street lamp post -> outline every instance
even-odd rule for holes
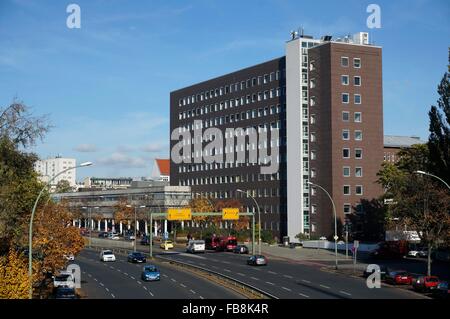
[[[423,171],[416,171],[413,173],[429,176],[439,180],[446,185],[446,186],[450,191],[450,187],[444,180],[437,176]]]
[[[260,209],[258,204],[255,198],[247,192],[245,192],[239,189],[238,189],[235,191],[246,194],[246,196],[251,197],[256,204],[258,209],[258,232],[259,230],[258,247],[259,255],[261,255],[261,224]],[[253,254],[255,254],[254,243],[255,242],[254,227],[253,228],[253,249]],[[254,214],[252,215],[254,216]],[[254,217],[253,218],[254,221]],[[254,222],[253,223],[254,225]]]
[[[56,175],[47,182],[41,190],[34,204],[31,215],[29,227],[29,247],[28,251],[29,271],[29,279],[30,283],[29,292],[29,299],[32,299],[33,288],[32,285],[32,243],[33,221],[35,213],[39,200],[48,186],[59,176],[70,170],[83,167],[91,166],[94,163],[90,162],[86,162],[76,166],[67,168]]]
[[[89,227],[89,248],[91,248],[92,232],[92,209],[99,209],[99,207],[94,207],[91,206],[87,207],[81,207],[84,209],[89,209]]]
[[[144,208],[147,206],[134,206],[134,214],[135,223],[134,230],[134,251],[136,251],[137,233],[137,209],[140,208]],[[133,207],[133,206],[129,205],[127,205],[125,206],[129,208]]]
[[[338,269],[338,265],[337,246],[337,238],[338,240],[337,231],[337,218],[335,205],[333,200],[331,196],[326,189],[325,190],[322,186],[312,183],[313,182],[308,182],[309,185],[315,186],[319,188],[325,192],[331,201],[332,203],[334,215],[334,230],[335,236],[334,234],[335,246],[335,269]]]

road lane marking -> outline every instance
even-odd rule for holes
[[[177,282],[175,279],[171,278],[171,281],[176,282]]]
[[[201,266],[207,266],[203,263],[200,263]]]
[[[309,296],[301,293],[299,293],[299,295],[304,297],[307,298],[311,298]]]
[[[272,285],[276,285],[274,283],[268,282],[266,281],[267,284]]]
[[[119,269],[115,269],[119,272],[121,272],[121,270]]]
[[[260,279],[253,277],[249,277],[254,280],[258,280]]]
[[[128,273],[124,272],[124,275],[128,276]]]
[[[289,291],[291,291],[291,289],[284,287],[280,287],[283,289]]]
[[[231,264],[231,263],[227,261],[223,261],[224,264]]]
[[[229,272],[230,272],[232,271],[228,269],[224,269],[224,271]]]
[[[100,282],[99,284],[103,287],[104,287],[104,284]]]
[[[236,273],[241,276],[245,276],[245,274],[240,273]]]
[[[154,294],[150,291],[148,290],[149,293],[153,298]]]
[[[90,277],[92,277],[92,275],[90,274],[87,275]]]
[[[351,294],[344,291],[338,291],[341,293],[346,295],[351,296]]]
[[[97,282],[99,281],[95,278],[93,279]]]
[[[325,289],[329,289],[331,288],[325,285],[320,284],[320,287],[327,288]]]
[[[114,294],[111,293],[111,295],[114,299],[115,298]]]
[[[212,266],[212,268],[219,269],[218,267],[214,266]]]
[[[196,294],[196,292],[191,289],[190,292],[193,292],[191,293]]]
[[[289,275],[282,275],[287,278],[292,279],[293,277]]]
[[[112,266],[110,266],[111,269],[116,269]]]
[[[138,281],[136,282],[141,285],[142,285],[142,282]]]
[[[276,276],[277,273],[272,271],[268,271],[268,273],[275,274]]]
[[[143,289],[147,290],[147,287],[143,286]]]
[[[162,275],[166,278],[169,277],[165,274]]]
[[[309,283],[311,283],[311,281],[306,280],[302,279],[302,282]]]
[[[104,289],[108,292],[109,292],[109,289],[107,288]]]
[[[185,288],[187,287],[183,284],[180,284],[180,287],[181,285],[184,289]]]
[[[199,296],[200,299],[205,299],[201,296]]]
[[[135,280],[135,277],[131,276],[129,277],[134,280]]]

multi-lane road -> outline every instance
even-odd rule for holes
[[[150,298],[159,299],[232,299],[241,298],[243,297],[231,291],[204,279],[186,272],[158,263],[161,275],[161,280],[156,282],[145,282],[141,280],[142,264],[133,264],[128,262],[125,255],[116,254],[116,262],[100,262],[98,251],[88,250],[83,250],[76,258],[73,262],[79,265],[81,269],[81,288],[85,298],[94,299],[109,299],[113,298],[124,299],[146,299]]]
[[[182,252],[162,255],[163,257],[191,264],[200,267],[207,268],[249,284],[267,292],[281,299],[303,298],[324,299],[334,298],[347,299],[359,298],[370,299],[391,299],[422,298],[418,294],[385,285],[378,289],[368,289],[365,280],[341,274],[325,271],[318,265],[304,264],[297,262],[290,262],[279,260],[269,260],[268,266],[250,266],[245,263],[248,256],[222,252],[208,252],[194,255]]]
[[[369,289],[364,279],[327,271],[319,264],[272,259],[267,266],[250,266],[246,264],[247,255],[240,255],[227,252],[207,252],[203,254],[190,254],[179,248],[166,252],[155,247],[155,253],[157,257],[161,257],[160,261],[166,259],[178,261],[219,273],[240,281],[267,292],[276,297],[282,299],[400,299],[423,298],[422,296],[406,290],[384,285],[380,288]],[[82,287],[88,298],[143,298],[208,299],[215,298],[220,299],[243,298],[232,291],[192,274],[160,262],[161,282],[143,282],[140,278],[142,264],[132,264],[127,262],[126,256],[116,254],[117,262],[101,263],[97,251],[85,250],[77,258],[76,262],[82,268]],[[139,250],[146,252],[149,248],[141,246]]]

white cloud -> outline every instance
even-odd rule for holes
[[[148,144],[142,147],[141,150],[144,152],[152,153],[164,151],[164,150],[168,149],[168,145],[159,143],[150,143],[152,144]]]
[[[109,166],[115,166],[127,168],[144,168],[150,165],[150,162],[141,157],[135,157],[129,156],[125,154],[117,152],[116,152],[111,154],[111,155],[104,158],[97,159],[96,163],[97,162],[102,165]]]
[[[98,151],[98,149],[96,145],[92,144],[80,144],[74,148],[75,151],[85,153],[89,153]]]

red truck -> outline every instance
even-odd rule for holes
[[[205,239],[205,241],[206,249],[210,250],[221,251],[232,251],[236,248],[237,244],[237,240],[236,237],[232,236],[226,236],[220,237],[213,235],[212,237],[208,238]]]
[[[408,242],[400,240],[401,241],[388,241],[379,243],[379,248],[371,252],[370,256],[374,258],[387,259],[396,259],[401,258],[408,253]]]

